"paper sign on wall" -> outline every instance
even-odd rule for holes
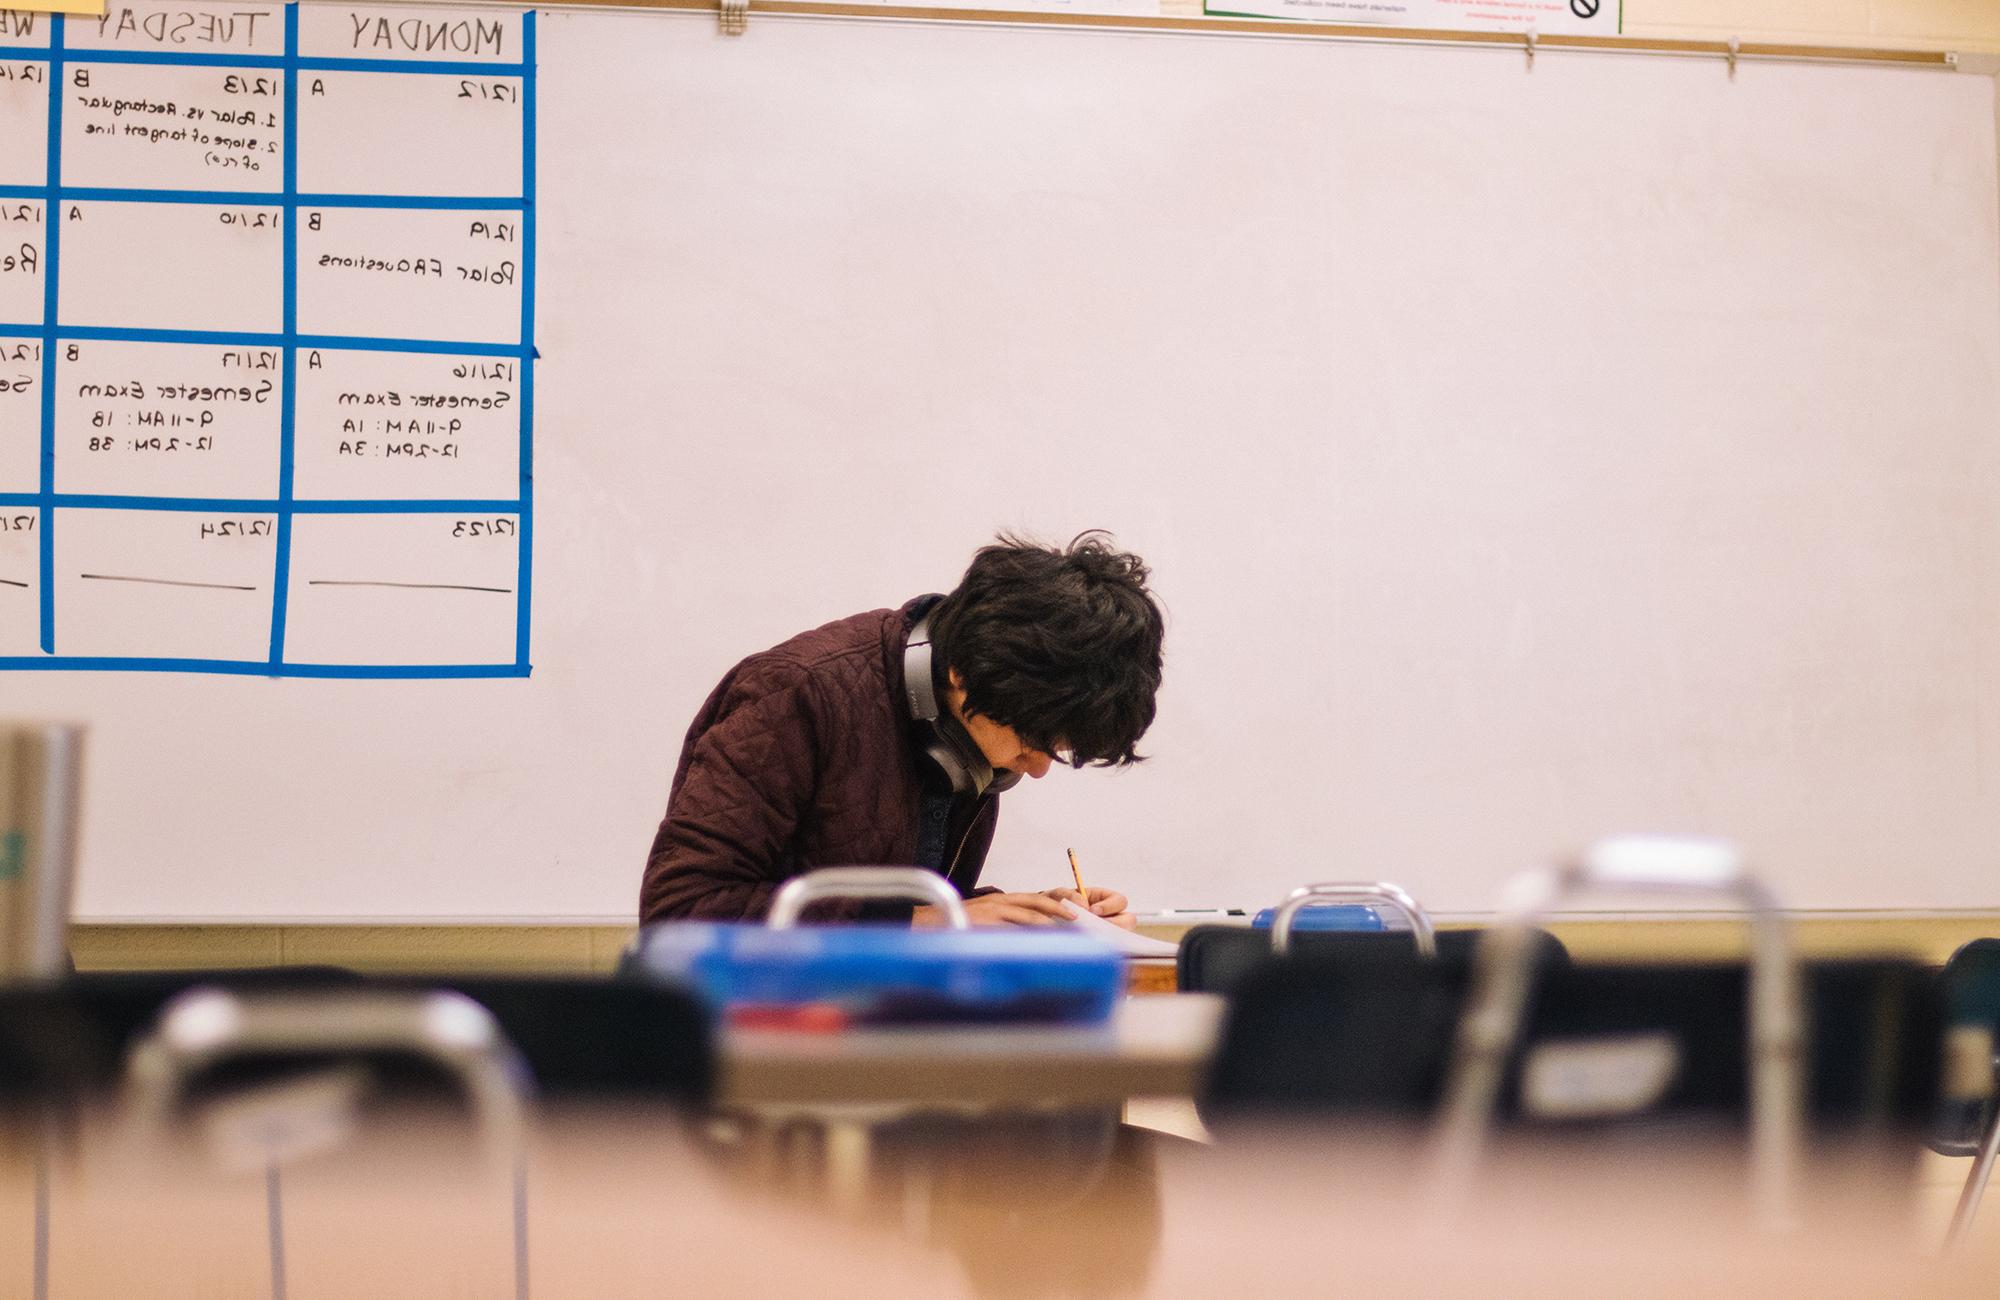
[[[1622,0],[1206,0],[1204,12],[1214,16],[1279,17],[1345,24],[1366,24],[1427,29],[1537,32],[1541,34],[1618,35],[1622,27]]]
[[[1162,11],[1160,0],[853,0],[853,2],[913,7],[1105,15],[1158,16]]]

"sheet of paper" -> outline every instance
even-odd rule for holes
[[[1204,13],[1215,16],[1278,17],[1344,24],[1375,24],[1409,28],[1522,32],[1533,30],[1543,34],[1619,35],[1622,27],[1622,7],[1597,0],[1205,0]]]
[[[1134,957],[1172,958],[1177,956],[1177,944],[1147,937],[1125,929],[1064,899],[1064,907],[1070,914],[1078,930],[1114,948],[1124,955]]]
[[[1161,0],[859,0],[863,3],[875,3],[916,7],[1063,13],[1156,16],[1162,13]]]

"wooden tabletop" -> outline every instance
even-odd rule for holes
[[[416,1131],[376,1145],[374,1162],[321,1156],[288,1165],[283,1180],[283,1263],[292,1300],[423,1300],[442,1295],[598,1300],[676,1295],[938,1300],[1006,1295],[1170,1297],[1355,1295],[1395,1300],[1467,1295],[1486,1300],[1673,1300],[1810,1296],[1817,1300],[1991,1300],[2000,1263],[2000,1215],[1955,1258],[1936,1258],[1934,1235],[1915,1231],[1895,1179],[1814,1179],[1795,1229],[1760,1234],[1739,1211],[1741,1168],[1608,1153],[1599,1161],[1499,1158],[1464,1209],[1448,1214],[1422,1196],[1420,1148],[1406,1141],[1358,1145],[1322,1130],[1221,1149],[1150,1140],[1126,1129],[1093,1160],[1072,1147],[1039,1162],[989,1157],[882,1188],[879,1200],[846,1210],[719,1167],[668,1124],[608,1116],[577,1129],[535,1128],[519,1184],[501,1174],[446,1176],[453,1166]],[[47,1177],[49,1295],[265,1300],[273,1282],[270,1185],[262,1168],[200,1176],[190,1169],[124,1170],[87,1131],[76,1152],[58,1152]],[[0,1295],[30,1295],[36,1169],[20,1148],[0,1151]]]

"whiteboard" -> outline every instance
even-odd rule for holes
[[[1610,830],[1697,830],[1735,837],[1792,906],[1911,909],[2000,907],[2000,443],[2000,263],[1992,82],[1929,71],[1664,59],[1388,46],[960,25],[755,18],[740,39],[700,15],[550,12],[539,15],[531,674],[483,680],[341,680],[112,672],[0,672],[0,710],[92,722],[79,913],[87,919],[628,919],[687,719],[734,660],[813,624],[950,586],[972,549],[1002,527],[1058,538],[1100,525],[1149,559],[1171,619],[1159,720],[1134,771],[1058,773],[1008,796],[986,880],[1019,888],[1058,883],[1065,845],[1143,908],[1267,903],[1303,879],[1393,878],[1445,913],[1489,909],[1502,879]],[[366,315],[352,292],[320,307]]]

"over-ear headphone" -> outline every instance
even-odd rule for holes
[[[996,772],[965,728],[954,718],[941,712],[934,685],[932,649],[927,614],[912,628],[904,656],[904,676],[906,696],[912,719],[920,726],[925,752],[949,781],[954,794],[981,795],[989,791],[997,793],[1012,787],[1020,778],[1020,772]]]

